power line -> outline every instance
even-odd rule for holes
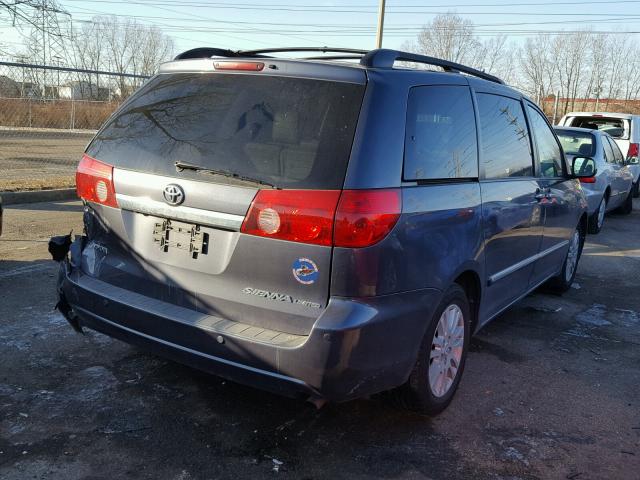
[[[66,0],[72,2],[120,4],[136,4],[153,7],[157,7],[161,5],[177,6],[199,8],[209,8],[239,10],[274,11],[301,12],[344,13],[364,13],[377,14],[377,9],[373,6],[352,5],[329,6],[318,4],[272,4],[268,5],[251,3],[236,3],[232,4],[222,3],[206,3],[187,0],[183,1],[177,0],[155,0],[151,2],[132,2],[125,0]],[[640,0],[587,0],[583,1],[507,3],[443,4],[426,6],[422,5],[396,5],[387,7],[387,14],[400,13],[408,14],[413,13],[429,13],[429,9],[437,8],[480,7],[485,7],[507,8],[527,6],[577,6],[611,4],[639,4]]]

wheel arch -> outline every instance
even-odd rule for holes
[[[471,321],[471,334],[475,333],[478,323],[480,300],[481,302],[482,285],[479,273],[472,269],[467,269],[457,275],[452,283],[460,285],[466,293],[470,306],[472,316]]]
[[[583,241],[586,236],[588,229],[588,214],[587,212],[583,212],[579,220],[578,224],[581,230],[581,233],[583,237]]]

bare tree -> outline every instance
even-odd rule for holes
[[[543,98],[553,93],[555,86],[554,84],[553,61],[551,57],[551,43],[549,37],[544,35],[539,35],[535,37],[527,38],[523,47],[518,52],[520,70],[523,76],[519,79],[518,86],[531,96],[539,101]]]
[[[160,63],[169,59],[173,56],[174,50],[174,44],[172,39],[161,32],[156,26],[151,27],[147,27],[144,35],[137,35],[134,40],[134,46],[136,53],[132,59],[132,72],[143,75],[151,75],[156,71]]]
[[[484,40],[476,33],[472,21],[451,13],[436,16],[431,22],[425,25],[414,42],[404,43],[403,48],[429,55],[469,65],[496,75],[520,89],[550,110],[550,105],[544,105],[554,96],[558,96],[560,114],[573,109],[585,109],[596,99],[602,99],[599,108],[609,108],[608,99],[618,98],[628,105],[640,96],[640,47],[628,37],[595,32],[589,29],[573,32],[563,32],[555,34],[543,33],[525,39],[524,43],[517,48],[507,42],[507,36],[494,36]]]
[[[610,55],[609,51],[610,45],[610,37],[604,34],[591,35],[589,43],[589,54],[586,61],[590,61],[587,73],[589,77],[584,89],[582,107],[583,111],[587,109],[587,102],[592,96],[596,98],[596,104],[603,93],[606,80],[606,76],[601,73],[607,71],[610,65]]]
[[[438,15],[428,24],[424,26],[417,39],[417,48],[422,53],[455,62],[462,63],[466,61],[469,57],[473,56],[474,50],[478,45],[478,41],[474,33],[474,29],[473,22],[458,15],[451,13]]]
[[[437,16],[422,28],[415,42],[407,42],[403,45],[405,49],[430,56],[468,65],[481,70],[500,76],[509,82],[513,75],[511,59],[513,55],[513,50],[507,42],[507,36],[499,36],[483,41],[476,35],[473,22],[454,13],[445,13]]]
[[[160,63],[171,58],[174,50],[173,40],[162,32],[156,27],[143,25],[132,19],[122,21],[111,15],[111,17],[95,17],[75,35],[73,43],[73,52],[76,65],[82,68],[97,70],[107,70],[117,73],[130,73],[151,76],[157,69]],[[113,86],[121,96],[128,96],[137,84],[125,77],[118,77],[117,84]],[[98,81],[97,77],[94,82]]]

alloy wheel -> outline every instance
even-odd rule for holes
[[[433,337],[430,355],[428,376],[430,387],[434,396],[442,397],[449,391],[455,380],[459,370],[464,346],[464,319],[462,311],[458,305],[452,304],[445,309],[441,315]]]
[[[567,255],[565,273],[565,281],[570,282],[578,263],[579,252],[580,238],[580,234],[577,229],[574,233],[570,242],[569,250]]]
[[[606,211],[606,204],[607,202],[605,198],[603,198],[600,203],[598,211],[597,221],[598,229],[600,229],[601,228],[603,224]]]

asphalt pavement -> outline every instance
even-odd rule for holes
[[[483,329],[473,342],[459,391],[449,409],[435,419],[397,410],[384,396],[320,408],[229,382],[163,359],[97,333],[76,334],[54,309],[57,265],[48,259],[46,240],[52,235],[81,231],[81,204],[73,202],[9,206],[6,210],[4,232],[0,240],[0,479],[234,479],[245,478],[340,479],[634,479],[640,476],[640,202],[631,216],[608,215],[601,235],[589,236],[574,287],[561,298],[538,292],[524,299]]]

